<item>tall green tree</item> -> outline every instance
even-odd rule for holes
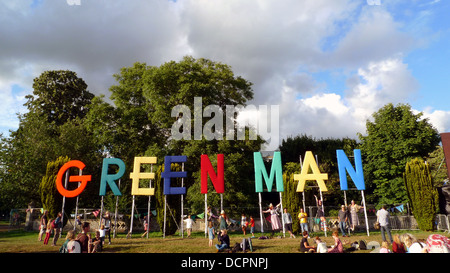
[[[340,189],[338,168],[336,154],[336,149],[343,149],[348,156],[353,155],[353,149],[357,149],[357,144],[355,139],[345,138],[340,139],[336,138],[320,138],[320,139],[303,134],[283,139],[279,148],[282,155],[283,166],[288,166],[289,161],[299,163],[300,157],[304,158],[306,151],[310,151],[317,156],[319,169],[324,173],[328,173],[328,179],[326,183],[328,191],[323,193],[324,203],[326,205],[335,205],[343,203],[343,195]],[[315,204],[315,200],[314,195],[318,195],[318,190],[306,187],[305,192],[305,200],[306,205],[311,205]],[[348,191],[347,194],[348,198],[358,199],[359,197],[356,191]],[[295,173],[300,173],[301,170],[300,166]]]
[[[61,211],[62,207],[62,197],[57,190],[55,181],[58,172],[61,167],[70,160],[68,157],[59,157],[54,161],[48,162],[45,176],[43,177],[39,186],[39,190],[41,198],[41,202],[43,209],[48,211],[48,216],[54,219],[57,217],[57,213]],[[69,203],[73,203],[68,200],[67,205],[64,209],[70,211],[69,207],[70,207]]]
[[[19,129],[11,132],[10,137],[1,139],[0,162],[4,165],[1,175],[0,192],[2,198],[0,202],[0,207],[22,207],[32,201],[39,205],[40,197],[38,186],[46,171],[47,162],[52,161],[60,156],[67,156],[81,160],[92,166],[92,160],[87,160],[86,156],[92,159],[92,155],[100,155],[91,134],[82,126],[83,120],[89,108],[90,100],[94,95],[86,90],[87,86],[82,79],[77,77],[76,72],[58,70],[56,71],[46,71],[34,80],[33,89],[33,94],[27,96],[27,113],[19,115]]]
[[[54,123],[57,127],[70,120],[77,118],[82,118],[88,113],[88,106],[94,95],[87,90],[87,85],[82,78],[79,78],[75,72],[67,70],[52,70],[43,72],[40,76],[34,79],[33,88],[33,94],[25,97],[29,100],[25,103],[30,113],[36,113],[45,117],[49,123]]]
[[[299,172],[300,168],[300,163],[289,162],[284,165],[284,171],[283,175],[284,187],[285,191],[282,193],[283,203],[283,208],[286,208],[289,213],[291,214],[293,223],[292,222],[293,233],[298,234],[300,230],[300,224],[299,220],[297,216],[300,211],[300,208],[303,208],[301,193],[297,193],[297,183],[294,179],[294,174]]]
[[[420,229],[426,231],[432,231],[435,227],[435,218],[439,205],[439,198],[437,190],[434,186],[431,175],[429,165],[419,158],[415,158],[407,162],[403,176],[404,182],[411,208]]]
[[[172,116],[172,109],[178,105],[186,105],[191,111],[191,124],[194,129],[194,97],[202,97],[203,108],[211,104],[218,105],[225,114],[226,105],[246,105],[247,101],[253,98],[252,83],[234,74],[230,66],[206,59],[197,59],[188,56],[179,61],[171,61],[158,66],[150,66],[144,63],[136,63],[129,67],[122,68],[119,73],[114,75],[116,83],[110,87],[112,105],[101,97],[94,98],[86,118],[86,125],[88,129],[102,145],[103,153],[123,159],[127,166],[127,172],[122,180],[122,185],[127,192],[130,187],[129,172],[135,156],[158,156],[158,165],[162,165],[166,155],[188,155],[188,160],[185,164],[185,170],[189,174],[184,183],[188,190],[184,205],[191,213],[201,213],[203,201],[200,191],[200,154],[208,154],[213,163],[218,153],[224,153],[226,165],[226,193],[223,198],[225,206],[249,204],[249,199],[246,194],[253,190],[252,152],[259,150],[263,141],[260,137],[255,140],[220,140],[206,140],[203,135],[201,140],[175,140],[171,134],[171,128],[178,118]],[[218,204],[219,196],[209,195],[212,204]],[[209,119],[204,117],[201,123],[202,127]],[[147,202],[143,199],[136,202]],[[178,210],[179,206],[172,208]]]
[[[440,141],[439,135],[436,129],[429,123],[428,119],[423,118],[423,113],[419,113],[415,114],[412,110],[410,105],[404,104],[399,104],[395,106],[392,104],[387,104],[372,115],[373,121],[368,120],[366,123],[366,135],[358,134],[361,141],[361,149],[363,157],[366,186],[369,193],[374,193],[368,196],[368,201],[387,204],[403,203],[408,201],[407,194],[403,181],[403,173],[406,162],[412,158],[418,157],[423,158],[433,151]]]

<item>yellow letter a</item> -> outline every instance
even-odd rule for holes
[[[320,171],[313,155],[311,151],[307,151],[305,155],[305,159],[303,163],[302,169],[300,174],[294,174],[294,181],[299,181],[297,188],[297,192],[304,192],[305,182],[308,180],[315,180],[318,184],[321,191],[328,191],[324,181],[328,179],[328,173],[320,173]],[[310,175],[308,172],[311,167],[312,172]]]

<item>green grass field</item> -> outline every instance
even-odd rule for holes
[[[215,253],[217,248],[208,246],[208,240],[202,232],[193,233],[191,238],[182,238],[179,235],[169,236],[163,239],[160,232],[151,232],[149,238],[141,238],[140,234],[134,234],[131,239],[127,239],[125,234],[119,234],[117,238],[112,238],[112,245],[105,244],[103,252],[106,253]],[[52,236],[48,245],[44,245],[42,241],[38,241],[38,232],[27,232],[19,230],[11,231],[0,231],[0,253],[57,253],[60,247],[65,240],[65,234],[59,239],[56,246],[51,246]],[[255,233],[256,238],[252,239],[255,254],[256,253],[299,253],[300,236],[294,239],[288,238],[275,238],[264,240],[259,240],[260,233]],[[341,238],[344,244],[344,249],[351,246],[344,243],[351,243],[355,241],[364,240],[368,243],[373,240],[381,243],[381,237],[380,232],[372,232],[368,237],[366,233],[358,233],[352,236]],[[334,243],[333,239],[329,232],[326,238],[322,232],[318,234],[313,234],[309,240],[309,245],[314,245],[313,236],[317,235],[330,246]],[[435,233],[447,235],[445,232],[436,232],[410,231],[417,239],[425,239],[431,234]],[[241,232],[230,232],[230,242],[232,246],[236,243],[242,241],[243,236]],[[373,250],[358,250],[351,253],[369,253]],[[392,234],[406,233],[408,231],[392,231]],[[214,239],[214,245],[218,240]]]

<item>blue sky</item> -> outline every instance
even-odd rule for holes
[[[450,94],[447,90],[450,85],[450,19],[450,2],[434,0],[381,0],[380,5],[369,5],[367,0],[312,0],[308,1],[290,0],[277,1],[237,0],[126,1],[122,0],[79,0],[80,5],[70,5],[73,1],[20,0],[0,2],[0,102],[0,131],[7,135],[9,130],[16,130],[18,125],[17,112],[25,113],[24,97],[32,92],[32,80],[44,71],[54,69],[71,69],[86,81],[92,93],[109,95],[108,87],[115,83],[111,74],[138,61],[157,66],[171,60],[179,60],[186,55],[223,62],[232,66],[233,71],[254,83],[254,99],[250,103],[257,105],[280,105],[280,138],[301,133],[321,137],[356,137],[357,132],[365,133],[365,122],[374,112],[387,103],[409,103],[415,111],[421,111],[440,132],[450,131]]]

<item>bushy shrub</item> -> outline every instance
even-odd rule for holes
[[[404,181],[412,211],[420,229],[426,231],[430,231],[434,229],[435,225],[435,218],[439,204],[438,193],[436,188],[434,188],[428,164],[426,164],[421,158],[416,158],[407,162],[403,176]]]

